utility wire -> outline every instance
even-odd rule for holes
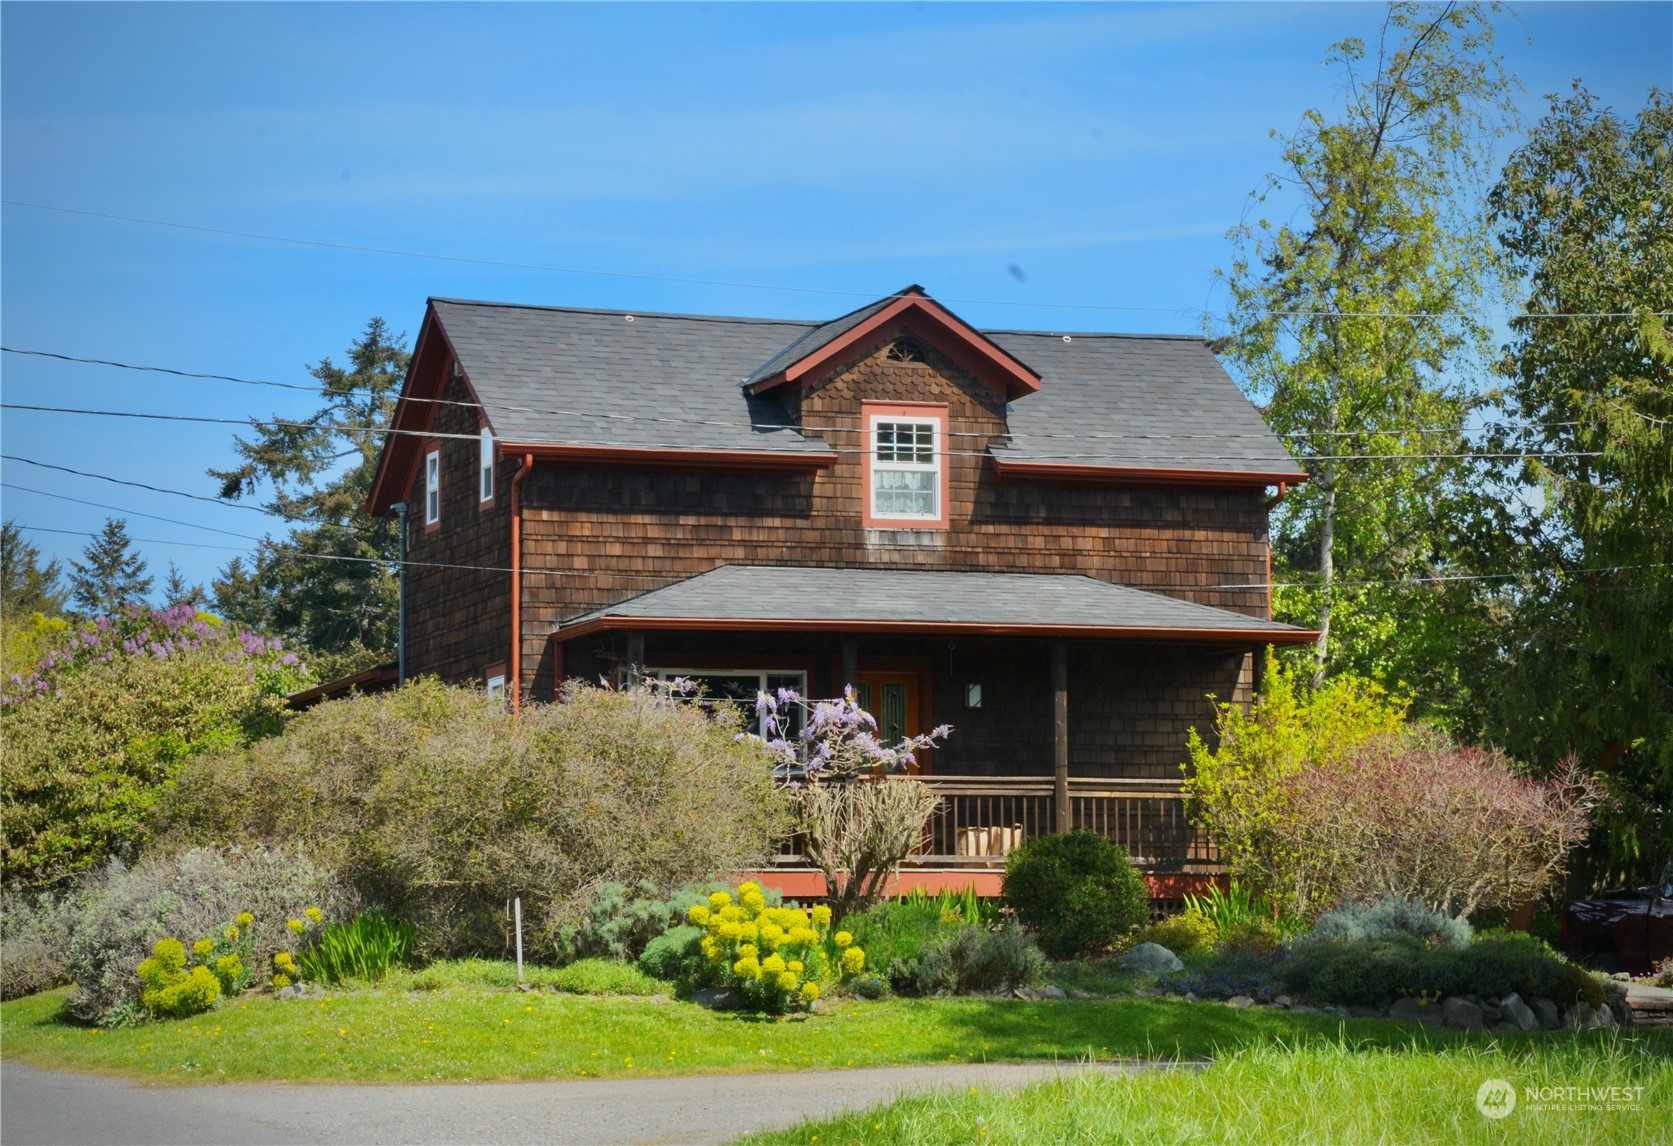
[[[457,440],[480,442],[480,434],[459,434],[380,427],[333,424],[324,425],[283,419],[240,419],[62,407],[0,402],[0,408],[34,412],[175,422],[244,425],[251,424],[335,432],[417,437],[428,440]],[[1517,460],[1603,456],[1602,451],[1529,451],[1525,452],[1473,453],[1306,454],[1291,461],[1360,461]],[[1144,459],[1100,453],[1048,453],[1032,451],[1014,456],[1015,461],[1081,461],[1131,465]],[[1191,461],[1232,461],[1250,464],[1269,464],[1242,454],[1194,454]],[[705,446],[684,442],[633,443],[638,449],[703,450]],[[824,446],[818,452],[842,455],[871,455],[873,450]],[[990,457],[987,450],[941,450],[941,456]],[[772,452],[795,458],[796,452],[779,450]],[[563,444],[594,446],[598,443],[572,442]]]
[[[408,403],[501,412],[648,423],[660,423],[768,431],[795,429],[808,433],[861,432],[855,427],[812,425],[789,426],[782,423],[742,423],[718,419],[703,419],[647,414],[630,414],[510,405],[404,395],[399,400]],[[325,387],[253,379],[69,355],[61,353],[0,346],[1,352],[205,380],[214,380],[308,392],[324,397]],[[1281,438],[1321,438],[1379,436],[1402,434],[1482,434],[1498,429],[1532,429],[1572,427],[1581,423],[1573,421],[1555,422],[1497,422],[1478,427],[1418,427],[1383,430],[1293,431],[1274,434]],[[1232,434],[1155,434],[1139,432],[1060,434],[1047,431],[1028,433],[1028,439],[1184,440],[1191,439],[1224,440]],[[1006,436],[976,431],[947,431],[945,436],[987,438]]]
[[[878,299],[878,295],[860,291],[767,284],[489,259],[296,237],[185,223],[15,200],[3,199],[4,205],[78,216],[318,248],[477,265],[619,279],[710,286],[758,291]],[[1279,317],[1320,317],[1426,319],[1454,317],[1523,318],[1617,318],[1668,317],[1668,311],[1538,313],[1534,312],[1448,311],[1416,312],[1384,311],[1295,310],[1269,312]],[[1149,306],[947,297],[936,297],[937,301],[973,305],[1009,306],[1048,309],[1225,316],[1226,312],[1212,312],[1196,307],[1169,308]]]
[[[0,453],[0,459],[22,463],[41,468],[164,494],[181,497],[229,508],[254,512],[286,520],[292,520],[259,506],[176,490],[39,461],[7,453]]]
[[[135,517],[141,517],[258,542],[265,540],[264,538],[177,519],[46,491],[8,481],[0,484],[6,488],[64,501],[85,505]],[[175,493],[179,491],[165,491]]]

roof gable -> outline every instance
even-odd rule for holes
[[[753,371],[742,383],[751,393],[760,394],[784,384],[808,384],[849,357],[854,349],[874,341],[882,341],[906,329],[951,357],[1009,402],[1040,390],[1040,377],[1031,367],[930,298],[920,286],[914,285],[809,331]]]

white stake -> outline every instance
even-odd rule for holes
[[[521,921],[521,907],[520,896],[514,900],[514,911],[516,942],[517,980],[520,984],[523,980],[523,951]]]

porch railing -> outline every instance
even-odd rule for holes
[[[919,846],[907,863],[917,866],[992,866],[1002,864],[1007,853],[1021,842],[1055,832],[1054,790],[1052,777],[931,776],[918,778],[943,798]],[[1218,865],[1218,849],[1189,822],[1177,781],[1069,778],[1072,828],[1094,832],[1125,848],[1139,869],[1154,872],[1180,872]],[[804,862],[801,841],[794,837],[782,842],[775,862],[789,866]]]

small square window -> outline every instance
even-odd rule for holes
[[[486,690],[488,697],[503,699],[506,693],[506,676],[501,674],[488,677],[486,683]]]
[[[425,463],[425,521],[427,525],[439,523],[440,512],[439,477],[439,451],[431,451],[426,454]]]

